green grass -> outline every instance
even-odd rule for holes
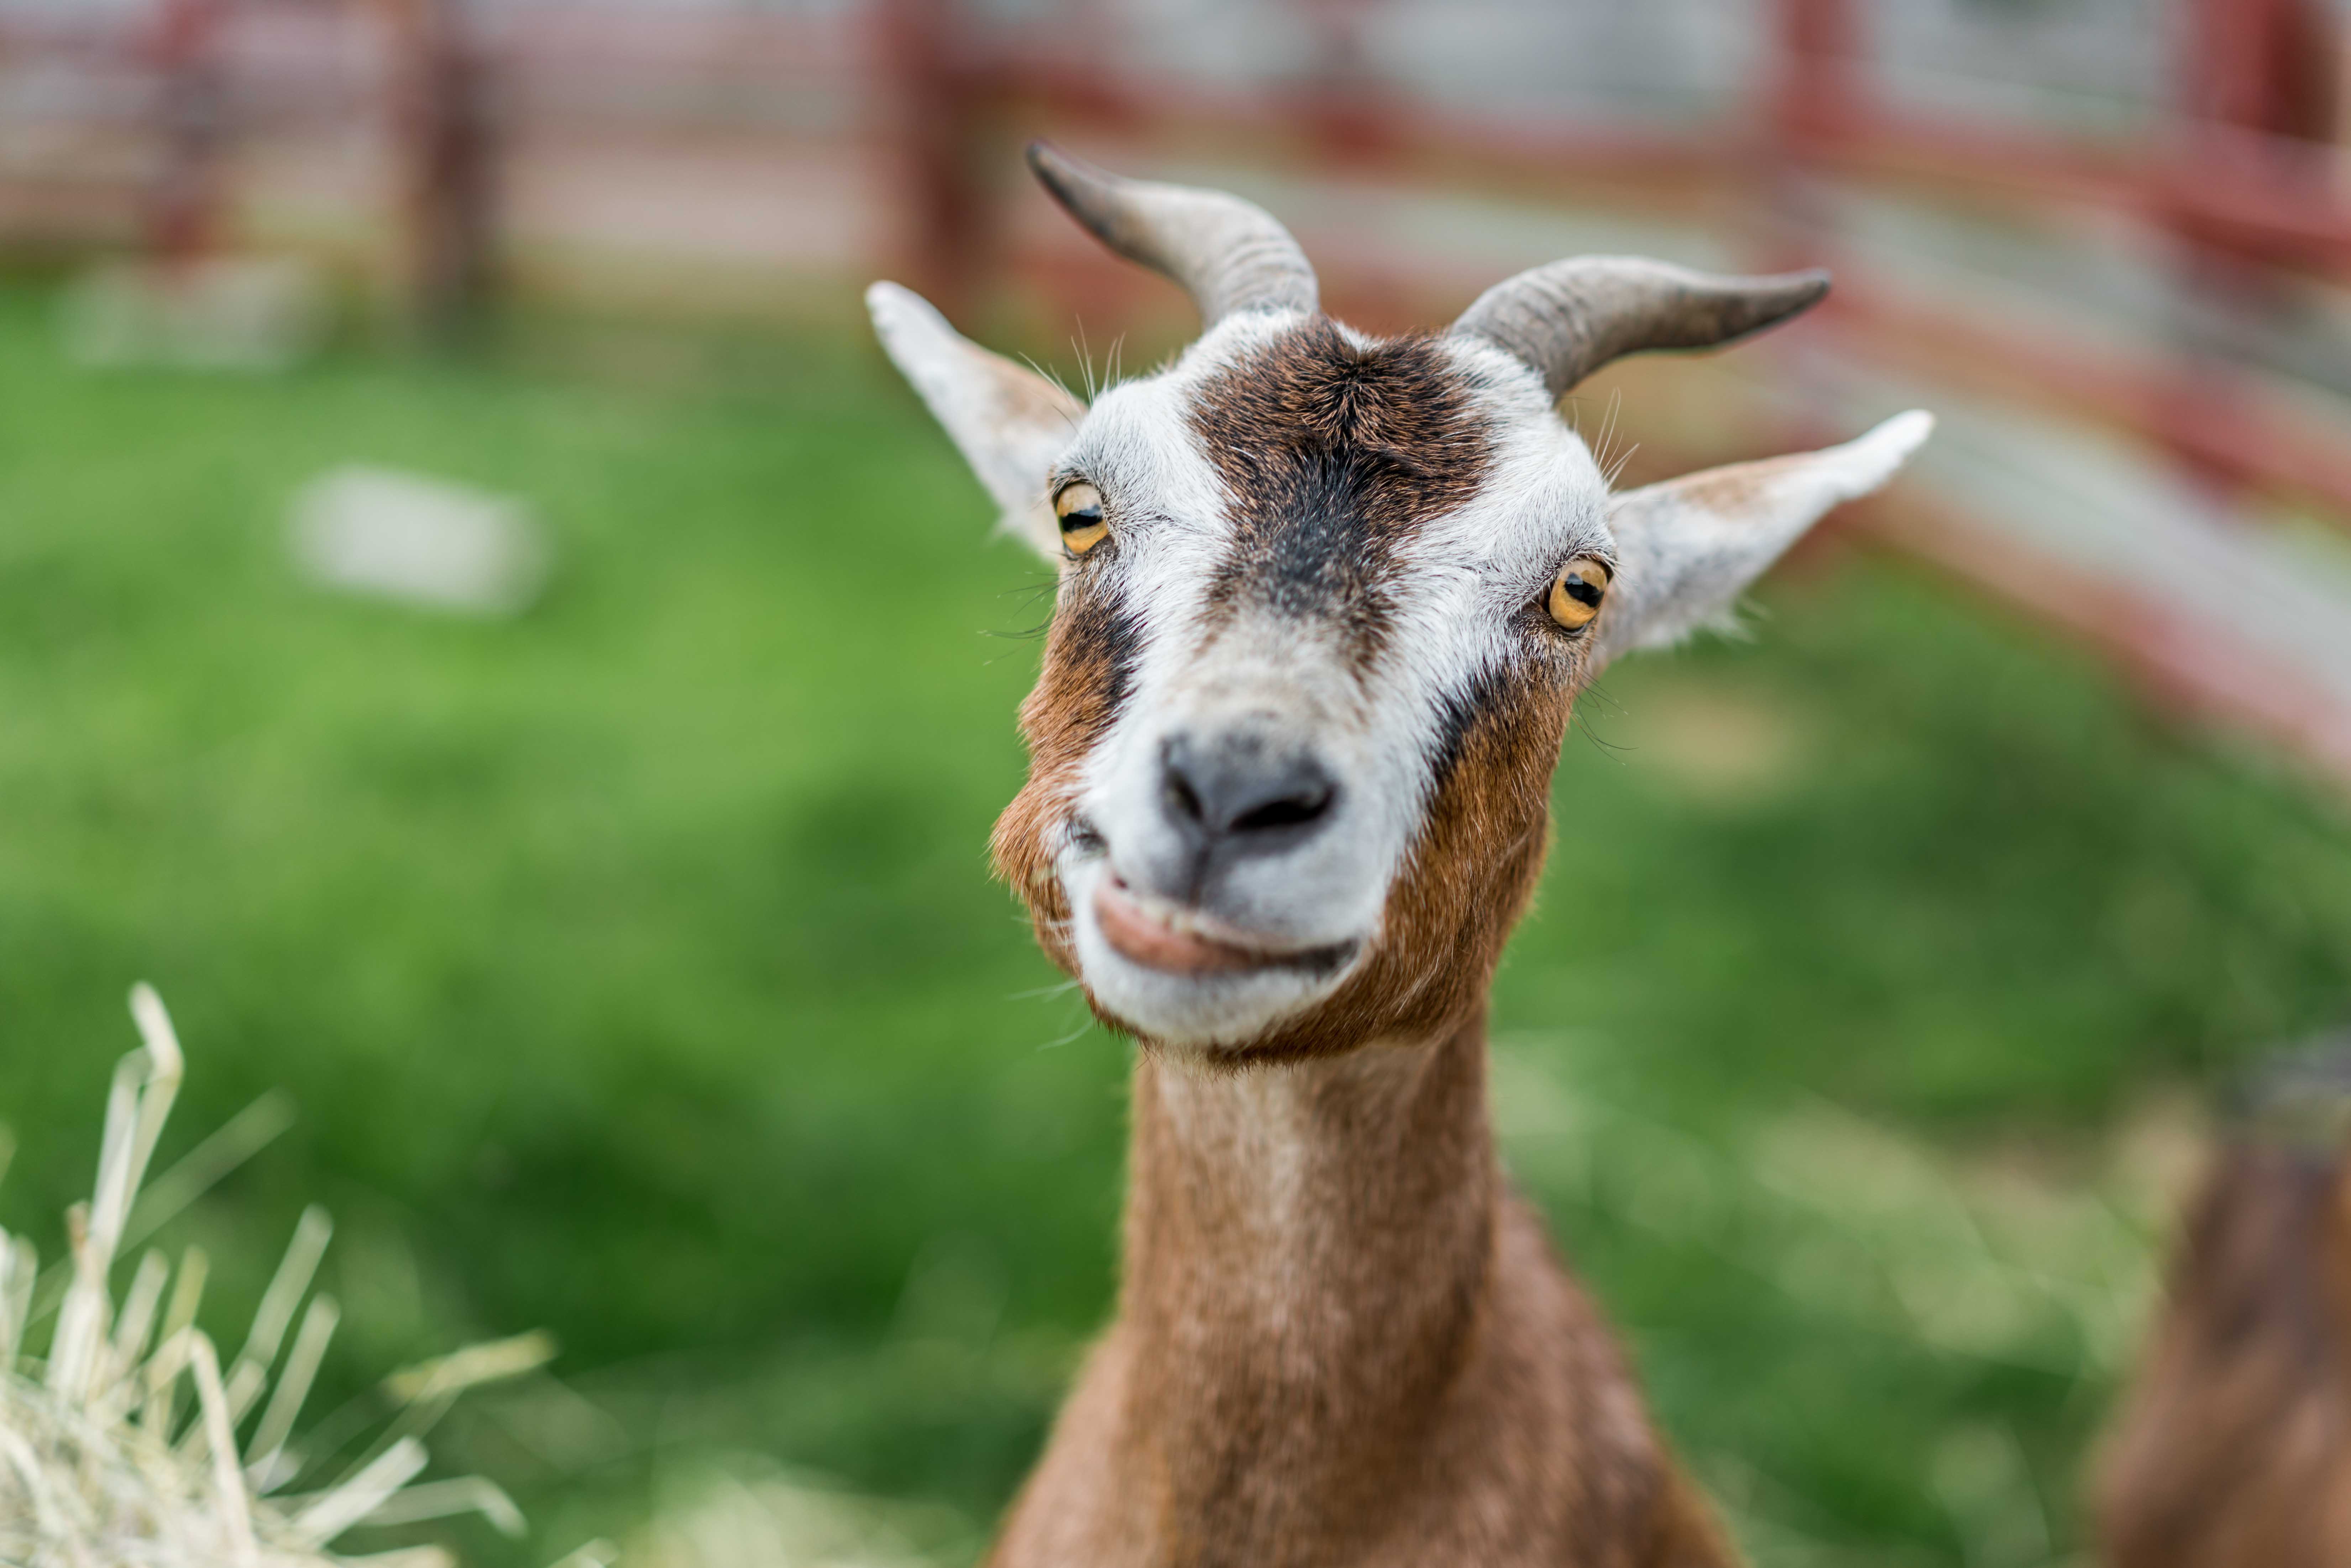
[[[54,1242],[56,1211],[87,1186],[127,982],[150,977],[174,1007],[193,1065],[163,1160],[269,1087],[291,1091],[300,1123],[179,1227],[219,1255],[225,1322],[251,1300],[305,1200],[342,1222],[326,1275],[350,1309],[329,1394],[473,1336],[548,1326],[567,1347],[559,1370],[622,1416],[625,1443],[570,1460],[482,1417],[456,1436],[538,1510],[537,1562],[625,1516],[655,1446],[747,1446],[984,1521],[1019,1477],[1112,1281],[1124,1052],[1061,994],[983,861],[986,828],[1021,775],[1011,713],[1032,672],[1045,572],[1000,541],[947,444],[861,343],[542,323],[498,355],[460,365],[352,350],[283,380],[84,373],[59,361],[39,295],[0,297],[0,1111],[22,1144],[0,1219]],[[1560,774],[1560,849],[1498,989],[1495,1022],[1532,1065],[1716,1147],[1816,1096],[1938,1145],[2083,1147],[2154,1084],[2206,1084],[2274,1041],[2342,1020],[2351,983],[2351,834],[2335,802],[2230,747],[2158,724],[2092,664],[1906,566],[1846,557],[1771,587],[1758,637],[1626,666],[1587,704]],[[1635,1343],[1667,1423],[1693,1455],[1737,1457],[1764,1490],[1757,1509],[1816,1539],[1961,1563],[1960,1534],[1928,1477],[1953,1430],[2011,1432],[2061,1520],[2104,1384],[1853,1332],[1761,1281],[1739,1248],[1635,1222],[1606,1186],[1556,1182],[1526,1158],[1566,1245]],[[559,541],[560,568],[545,602],[512,623],[459,622],[311,591],[287,567],[281,518],[296,486],[349,459],[403,465],[528,497]],[[1760,739],[1716,757],[1724,712]]]

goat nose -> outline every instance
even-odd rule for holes
[[[1163,789],[1165,812],[1178,830],[1206,848],[1247,852],[1269,852],[1286,848],[1309,836],[1329,820],[1338,789],[1328,770],[1310,752],[1279,747],[1261,735],[1245,731],[1205,738],[1180,732],[1163,742]]]

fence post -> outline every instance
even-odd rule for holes
[[[953,316],[970,304],[988,259],[988,184],[973,166],[984,120],[984,97],[956,0],[883,0],[876,8],[875,56],[881,71],[879,104],[885,120],[882,136],[890,162],[897,231],[893,261],[918,288]]]
[[[2332,141],[2335,131],[2338,60],[2334,48],[2332,16],[2310,0],[2189,0],[2179,83],[2180,108],[2192,123],[2315,141]]]
[[[219,0],[163,0],[153,38],[153,57],[159,78],[158,118],[162,156],[144,216],[144,241],[150,256],[171,267],[186,264],[204,255],[218,239],[219,154],[224,131],[224,94],[215,51],[221,17]]]
[[[2188,181],[2202,183],[2205,166],[2274,178],[2283,190],[2310,178],[2313,165],[2295,144],[2330,142],[2336,132],[2338,58],[2333,17],[2312,0],[2186,0],[2173,98],[2180,141],[2189,157]],[[2210,449],[2192,435],[2237,398],[2245,342],[2275,319],[2284,304],[2275,269],[2304,259],[2297,241],[2239,223],[2220,221],[2199,204],[2169,198],[2160,209],[2177,243],[2183,305],[2176,328],[2178,350],[2169,378],[2154,394],[2158,416],[2168,446],[2181,471],[2215,495],[2232,496],[2245,488],[2242,476],[2213,461]]]
[[[401,172],[405,283],[414,320],[428,336],[454,340],[478,325],[496,285],[496,124],[492,103],[492,65],[465,26],[463,0],[387,0],[395,47],[392,129]]]
[[[1778,5],[1777,50],[1774,110],[1780,135],[1785,142],[1800,146],[1811,140],[1849,133],[1865,113],[1865,93],[1861,76],[1862,30],[1853,0],[1781,0]]]

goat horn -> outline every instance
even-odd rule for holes
[[[1252,204],[1225,193],[1122,178],[1071,157],[1041,141],[1026,149],[1030,168],[1059,204],[1113,252],[1161,273],[1190,291],[1207,326],[1236,311],[1318,309],[1318,290],[1315,275],[1295,239],[1272,216]]]
[[[1709,348],[1773,325],[1813,305],[1827,292],[1830,277],[1821,269],[1763,277],[1722,277],[1638,257],[1589,256],[1562,260],[1523,272],[1486,290],[1454,323],[1452,333],[1485,339],[1539,370],[1554,399],[1604,364],[1622,356],[1650,350]]]

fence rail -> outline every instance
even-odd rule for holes
[[[150,0],[94,15],[0,0],[0,230],[57,227],[181,262],[250,236],[283,183],[375,241],[421,316],[459,323],[526,260],[607,251],[651,267],[720,263],[838,282],[889,270],[962,311],[1019,297],[1082,310],[1098,332],[1147,311],[1148,291],[1055,225],[1011,172],[1020,141],[1051,133],[1133,165],[1228,179],[1279,204],[1325,265],[1332,302],[1379,325],[1426,319],[1512,264],[1589,235],[1716,265],[1830,264],[1841,287],[1821,319],[1642,398],[1645,460],[1707,461],[1837,429],[1898,397],[1954,411],[1946,458],[1866,514],[1866,527],[2099,647],[2159,701],[2263,732],[2351,784],[2351,162],[2345,152],[2344,46],[2324,0],[2175,0],[2168,68],[2130,68],[2098,85],[2098,114],[2040,112],[2064,96],[2047,81],[1963,112],[1949,76],[1923,108],[1917,57],[1940,13],[1922,0],[1780,0],[1764,10],[1686,0],[1650,12],[1730,51],[1681,60],[1663,32],[1620,43],[1654,102],[1596,90],[1608,61],[1575,60],[1576,87],[1544,96],[1508,41],[1578,23],[1576,9],[1492,3],[1444,13],[1499,40],[1497,89],[1415,60],[1409,40],[1436,38],[1435,2],[1197,8],[1196,26],[1262,41],[1261,53],[1213,61],[1155,7],[1072,0],[1012,14],[931,0],[773,8],[392,0]],[[2117,57],[2145,54],[2140,7],[2113,5]],[[2094,34],[2075,34],[2066,57],[2104,58]]]

